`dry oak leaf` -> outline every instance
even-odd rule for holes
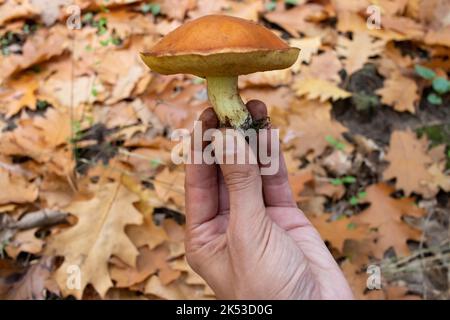
[[[383,103],[392,106],[396,111],[403,112],[407,111],[414,114],[415,112],[415,105],[419,98],[418,89],[417,85],[415,81],[398,73],[394,73],[393,75],[384,82],[384,87],[375,92],[380,95]]]
[[[321,28],[317,22],[325,20],[328,16],[323,6],[316,4],[307,4],[305,5],[297,6],[289,10],[269,12],[265,14],[265,18],[269,21],[278,25],[295,37],[299,38],[301,32],[307,36],[316,36],[321,33]]]
[[[18,127],[12,131],[0,133],[0,153],[7,155],[21,155],[30,157],[40,163],[46,163],[45,169],[49,172],[51,171],[61,175],[68,175],[72,170],[74,166],[74,162],[71,150],[68,146],[68,143],[71,132],[71,123],[69,113],[64,111],[52,108],[48,108],[44,116],[36,116],[32,118],[28,118],[24,117],[17,121]]]
[[[322,154],[325,149],[329,144],[326,139],[327,136],[330,136],[337,140],[341,140],[343,132],[347,131],[345,127],[331,118],[331,105],[328,103],[323,103],[316,101],[301,100],[294,103],[292,107],[292,112],[289,117],[290,123],[287,128],[287,132],[283,140],[290,146],[295,146],[294,157],[301,157],[310,152],[315,156]]]
[[[404,191],[405,195],[408,196],[414,192],[421,194],[427,197],[433,196],[434,192],[426,185],[432,179],[427,167],[431,165],[432,160],[427,153],[428,142],[424,139],[418,140],[414,132],[409,131],[394,131],[391,136],[389,149],[384,159],[390,163],[383,173],[383,180],[396,179],[396,189],[400,189]]]
[[[65,230],[51,238],[48,244],[47,254],[55,255],[64,257],[64,262],[56,272],[55,277],[63,296],[72,295],[80,299],[87,284],[91,283],[100,296],[104,297],[108,289],[113,286],[108,270],[108,261],[113,254],[130,266],[135,266],[138,251],[126,234],[124,229],[128,224],[142,224],[142,215],[132,204],[140,199],[136,194],[132,193],[120,183],[108,183],[96,186],[94,196],[89,200],[73,202],[65,211],[74,214],[78,219],[77,224],[69,229]],[[78,266],[81,273],[81,288],[78,290],[71,286],[67,286],[68,281],[70,282],[68,270],[72,270],[73,265]]]
[[[382,25],[384,29],[390,30],[406,35],[409,39],[418,40],[422,40],[425,34],[425,30],[422,24],[420,24],[410,18],[397,16],[383,16],[382,21]]]
[[[345,241],[350,239],[359,241],[369,238],[370,234],[369,230],[366,225],[355,225],[350,218],[346,217],[342,217],[338,220],[332,221],[329,220],[329,215],[324,214],[317,216],[309,216],[308,218],[321,235],[322,239],[329,241],[333,247],[337,248],[341,252],[343,252],[344,246]]]
[[[297,76],[297,79],[317,79],[327,81],[334,83],[339,83],[341,79],[339,73],[342,68],[342,64],[337,55],[335,51],[329,50],[321,54],[314,56],[308,66],[303,66],[301,67],[299,76]]]
[[[318,99],[322,102],[326,101],[330,99],[334,101],[347,98],[351,96],[351,93],[344,90],[340,88],[334,84],[330,82],[319,79],[314,79],[300,79],[296,81],[293,85],[296,95],[300,97],[305,96],[310,100]]]
[[[296,47],[301,49],[299,56],[296,62],[290,69],[295,73],[296,73],[300,70],[300,66],[304,63],[309,63],[314,55],[317,54],[322,44],[322,39],[321,35],[316,37],[305,38],[297,39],[290,39],[289,43],[291,47]]]
[[[181,275],[181,272],[171,269],[167,261],[169,253],[169,249],[164,244],[153,249],[150,249],[146,246],[139,248],[139,255],[136,261],[136,267],[131,267],[125,264],[124,266],[112,265],[110,269],[111,278],[115,281],[115,287],[122,288],[126,288],[139,283],[148,278],[149,276],[158,272],[158,274],[164,284],[170,283]]]
[[[25,69],[33,65],[47,60],[55,56],[61,55],[68,47],[68,30],[65,26],[57,25],[51,28],[41,28],[32,36],[27,39],[22,48],[22,55],[12,55],[6,56],[0,55],[0,83],[1,83],[15,72]]]
[[[275,70],[264,72],[259,72],[239,77],[239,87],[242,88],[254,86],[269,86],[276,87],[284,85],[289,85],[292,80],[292,75],[290,69],[284,69],[282,70]]]
[[[24,176],[14,173],[0,167],[0,205],[12,203],[32,203],[37,199],[38,195],[38,188],[34,183],[30,183]]]
[[[367,290],[367,286],[368,274],[363,270],[359,267],[353,264],[349,260],[345,260],[340,266],[351,288],[354,295],[355,299],[360,300],[381,300],[386,298],[382,290]]]
[[[7,0],[4,2],[0,2],[1,5],[0,10],[0,25],[4,25],[5,22],[19,18],[35,16],[34,15],[38,14],[37,9],[33,6],[31,4],[29,0]]]
[[[9,81],[5,87],[7,87],[6,93],[0,94],[0,110],[5,114],[6,118],[10,118],[12,116],[16,114],[25,107],[27,107],[32,110],[36,110],[36,91],[38,88],[38,82],[34,76],[30,75],[26,75]]]
[[[44,240],[37,238],[35,235],[39,228],[31,228],[33,229],[24,230],[16,233],[12,239],[5,248],[5,250],[10,258],[16,259],[18,255],[22,252],[30,253],[35,255],[39,254],[42,250],[45,244]]]
[[[406,36],[397,32],[391,30],[379,29],[375,29],[369,30],[367,27],[367,18],[362,16],[357,13],[348,11],[338,11],[338,17],[337,30],[343,33],[347,32],[362,33],[367,33],[372,36],[379,38],[387,42],[388,41],[395,40],[400,41],[408,39]]]
[[[149,203],[142,199],[140,202],[136,204],[137,209],[144,215],[144,223],[140,225],[130,225],[126,227],[126,232],[128,236],[136,247],[148,246],[151,250],[163,243],[169,239],[167,234],[163,227],[156,225],[153,219],[153,207]],[[144,195],[155,198],[157,195],[153,193],[142,193]],[[161,203],[161,207],[165,204]]]
[[[378,229],[377,242],[374,247],[374,255],[378,258],[382,258],[385,251],[392,247],[398,256],[406,256],[411,253],[407,244],[407,240],[419,240],[421,233],[420,231],[411,227],[402,220],[403,216],[423,217],[426,212],[415,205],[414,199],[410,198],[395,199],[390,196],[395,190],[391,187],[383,183],[369,186],[366,190],[367,194],[366,200],[370,203],[370,207],[354,218],[354,222],[368,224],[372,227]]]
[[[368,63],[371,57],[378,55],[382,52],[385,45],[384,41],[375,39],[366,33],[357,32],[359,33],[353,33],[353,36],[351,40],[344,36],[340,36],[338,39],[337,48],[337,52],[339,56],[344,57],[344,66],[348,75],[350,75],[362,68],[367,63]]]
[[[184,170],[180,167],[171,171],[167,166],[162,172],[155,176],[154,183],[155,190],[158,197],[165,203],[169,202],[170,200],[179,208],[183,209],[185,205],[185,201],[184,197],[185,193],[184,188],[184,179],[185,175]]]
[[[167,285],[164,285],[161,280],[157,275],[153,275],[146,281],[145,286],[144,293],[161,299],[173,300],[186,299],[194,300],[203,299],[207,298],[204,296],[205,290],[202,286],[191,286],[185,283],[182,279],[178,279]]]

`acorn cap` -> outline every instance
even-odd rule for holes
[[[196,75],[200,77],[215,76],[237,76],[257,72],[289,68],[297,59],[300,49],[290,47],[270,30],[253,22],[234,17],[219,15],[208,15],[186,23],[169,33],[156,44],[149,52],[141,53],[142,60],[154,71],[165,75],[182,73]]]

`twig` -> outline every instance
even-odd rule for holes
[[[7,227],[13,229],[25,230],[30,229],[37,227],[41,227],[54,225],[62,223],[66,221],[69,214],[54,210],[43,209],[38,211],[28,213],[19,221],[8,224]]]

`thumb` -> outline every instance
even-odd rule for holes
[[[260,215],[265,215],[265,209],[262,190],[262,181],[256,155],[240,131],[227,128],[219,131],[213,142],[216,160],[220,166],[229,195],[230,205],[230,223],[234,222],[231,220],[251,219],[252,221]]]

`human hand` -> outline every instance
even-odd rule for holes
[[[352,293],[342,273],[316,230],[298,208],[292,196],[285,163],[280,150],[279,157],[279,171],[274,175],[260,175],[260,167],[256,164],[186,164],[186,182],[185,180],[187,217],[186,254],[189,264],[211,286],[218,298],[227,299],[352,299]],[[254,120],[262,119],[267,116],[266,106],[260,101],[250,101],[247,106]],[[204,131],[218,126],[218,121],[212,109],[206,109],[200,117]],[[250,156],[254,153],[246,142],[244,150],[232,150],[231,153],[244,152]]]

